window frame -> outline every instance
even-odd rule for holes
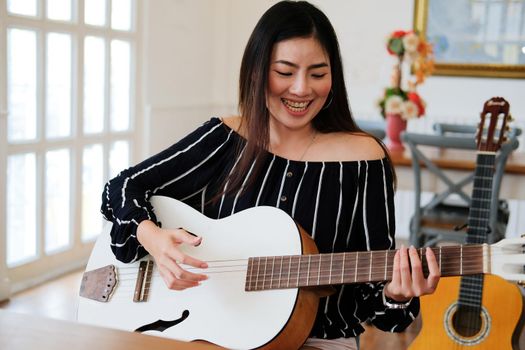
[[[101,144],[103,148],[103,182],[108,180],[110,176],[109,155],[113,142],[128,141],[130,165],[140,156],[138,151],[144,136],[141,131],[142,117],[141,79],[142,23],[137,13],[141,13],[142,0],[132,0],[131,31],[116,30],[111,28],[111,0],[106,0],[106,26],[100,27],[84,24],[84,2],[90,0],[72,0],[72,18],[70,22],[45,19],[46,0],[38,0],[38,16],[32,17],[10,14],[7,10],[7,1],[0,6],[0,52],[6,52],[0,58],[0,76],[7,77],[7,36],[8,28],[18,28],[35,30],[37,38],[37,136],[35,140],[9,143],[7,139],[7,78],[0,83],[0,164],[6,169],[9,155],[31,152],[36,154],[36,183],[37,256],[23,263],[8,267],[7,261],[7,178],[6,171],[0,172],[0,264],[0,301],[2,297],[2,290],[18,291],[61,274],[84,266],[93,247],[94,240],[83,242],[82,237],[82,160],[84,147],[95,144]],[[71,35],[71,91],[71,136],[59,138],[46,139],[45,120],[47,34],[51,32],[66,33]],[[70,195],[69,199],[70,209],[69,227],[70,235],[70,246],[46,255],[44,242],[45,226],[45,174],[44,161],[47,150],[65,148],[70,151]],[[105,38],[105,76],[104,129],[102,133],[84,134],[83,129],[84,39],[87,35]],[[130,126],[128,130],[116,132],[110,129],[111,40],[123,40],[130,43]]]

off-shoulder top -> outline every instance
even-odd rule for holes
[[[102,195],[102,212],[105,218],[113,222],[111,233],[111,247],[117,259],[124,262],[132,262],[148,254],[135,237],[138,223],[146,219],[157,222],[154,211],[148,199],[153,195],[163,195],[183,201],[211,218],[222,218],[250,207],[265,205],[277,207],[285,211],[311,235],[321,253],[379,250],[395,248],[395,229],[393,175],[388,158],[373,160],[345,161],[293,161],[269,153],[252,186],[244,191],[221,197],[217,200],[209,201],[221,190],[224,180],[236,165],[246,140],[218,118],[212,118],[189,135],[165,150],[124,171],[105,185]],[[419,300],[414,298],[407,309],[399,310],[386,309],[382,301],[383,283],[363,283],[337,286],[336,293],[321,299],[311,336],[321,338],[353,337],[363,332],[362,322],[369,320],[380,329],[387,331],[403,331],[419,313]]]

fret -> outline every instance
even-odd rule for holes
[[[344,277],[345,265],[346,253],[343,253],[343,257],[341,273],[341,283],[342,285],[344,281]]]
[[[487,229],[487,227],[486,226],[470,225],[469,224],[469,228],[475,229],[481,231],[483,231]]]
[[[462,275],[463,271],[463,247],[461,244],[460,249],[460,275]]]
[[[356,262],[356,269],[357,273],[356,278],[357,276],[357,281],[362,282],[370,281],[371,278],[369,270],[370,270],[371,266],[370,262],[370,258],[365,257],[370,256],[370,252],[361,252],[360,255],[365,255],[362,259],[361,258],[357,264]]]
[[[289,256],[288,268],[287,271],[288,269],[287,284],[287,288],[291,287],[290,286],[291,270],[291,262],[292,258],[293,257]]]
[[[260,266],[260,260],[261,259],[257,258],[257,268],[256,279],[255,288],[257,291],[258,287],[258,281]]]
[[[357,282],[358,272],[359,253],[360,252],[356,252],[355,270],[354,275],[354,282]]]
[[[487,202],[490,203],[491,201],[491,199],[475,198],[475,201]]]
[[[319,255],[319,263],[318,272],[317,285],[320,285],[321,270],[322,260],[322,256],[324,255]]]
[[[372,262],[373,256],[373,251],[370,251],[369,266],[369,275],[368,279],[371,280],[372,280],[372,266],[373,260]]]
[[[330,254],[330,262],[329,275],[328,284],[331,285],[332,283],[332,276],[333,262],[333,258],[334,254]]]
[[[489,212],[490,210],[491,209],[481,208],[477,208],[471,207],[470,210],[470,212],[474,211]]]
[[[282,275],[283,261],[283,257],[280,257],[280,263],[279,276],[279,280],[278,287],[280,290],[281,286]]]
[[[386,250],[385,251],[384,271],[384,280],[387,280],[388,264],[388,254],[389,256],[388,252],[390,251]]]
[[[265,287],[266,277],[267,276],[266,271],[267,265],[267,261],[268,257],[265,257],[264,268],[263,277],[263,281],[262,288],[264,291]]]
[[[253,258],[249,258],[248,261],[247,277],[245,286],[245,290],[250,291],[248,290],[252,290],[252,278],[253,262]]]
[[[275,257],[272,257],[272,264],[270,280],[270,289],[272,289],[273,281],[275,277],[274,276],[274,269],[275,261]]]
[[[461,306],[466,306],[476,308],[480,307],[480,304],[475,300],[458,300],[458,304]]]
[[[300,258],[299,257],[297,272],[297,281],[296,286],[299,286],[300,269],[302,259]]]
[[[308,261],[307,270],[306,285],[309,285],[310,272],[311,256],[312,255],[308,255]]]

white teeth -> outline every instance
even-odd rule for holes
[[[299,102],[291,101],[286,99],[282,99],[283,103],[291,110],[295,112],[297,112],[304,111],[307,107],[309,105],[310,101]]]

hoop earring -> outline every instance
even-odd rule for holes
[[[330,107],[331,104],[333,100],[333,90],[331,89],[329,93],[330,97],[328,102],[325,106],[324,105],[322,109],[324,110]]]

